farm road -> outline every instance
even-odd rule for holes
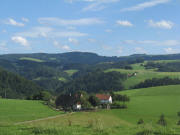
[[[65,116],[70,114],[74,114],[72,113],[67,113],[69,114],[64,114],[53,116],[48,117],[34,120],[27,121],[14,123],[14,125],[28,124],[30,123],[37,122],[45,120],[48,120],[57,118]]]

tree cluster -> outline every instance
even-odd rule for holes
[[[90,97],[86,92],[82,91],[80,91],[75,94],[62,94],[58,96],[55,102],[56,103],[56,107],[62,107],[62,109],[66,111],[73,110],[73,106],[77,104],[77,103],[80,104],[81,104],[82,108],[82,109],[87,110],[93,107],[95,107],[100,105],[100,102],[98,98],[94,95],[90,95]]]
[[[57,89],[57,92],[63,91],[70,92],[75,92],[79,90],[81,90],[92,93],[98,93],[102,91],[104,92],[117,91],[123,90],[124,87],[123,86],[122,82],[127,79],[127,75],[126,74],[122,74],[118,72],[111,72],[105,73],[101,71],[94,71],[96,72],[91,72],[74,79],[75,80],[66,83],[61,87]]]
[[[173,85],[180,84],[180,79],[175,78],[175,79],[167,77],[163,77],[165,78],[154,78],[145,80],[145,81],[138,84],[132,87],[134,89],[141,88],[145,88],[158,86]]]
[[[2,96],[4,98],[21,98],[21,99],[33,94],[37,93],[42,90],[43,90],[42,88],[35,84],[35,83],[17,75],[6,71],[0,68],[0,96]]]
[[[153,62],[149,62],[145,65],[146,69],[154,69],[154,68],[158,70],[156,71],[163,72],[180,72],[180,62],[171,62],[165,63]]]

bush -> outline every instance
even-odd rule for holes
[[[139,132],[135,135],[153,135],[153,131],[151,130],[145,130],[141,132]]]
[[[117,102],[115,102],[110,105],[111,107],[111,109],[126,109],[127,107],[127,105],[125,104],[121,104]]]
[[[157,123],[158,124],[162,126],[166,126],[167,124],[167,123],[163,114],[160,116],[160,118]]]
[[[177,125],[180,125],[180,119],[177,123]]]
[[[88,98],[90,99],[88,99],[91,104],[91,105],[95,107],[100,105],[100,100],[95,96],[93,95]]]
[[[180,112],[179,113],[178,111],[177,116],[180,117]]]
[[[140,120],[136,123],[139,124],[137,125],[144,124],[144,120],[143,119],[139,119]]]
[[[72,120],[68,119],[68,126],[72,126]]]

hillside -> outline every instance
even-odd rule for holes
[[[64,90],[65,89],[64,84],[67,83],[67,85],[73,83],[73,80],[77,79],[82,76],[86,76],[88,73],[100,70],[107,72],[115,71],[128,74],[132,74],[137,72],[137,76],[131,76],[125,81],[123,83],[125,89],[128,89],[137,84],[147,79],[150,79],[154,77],[159,78],[168,76],[174,78],[179,78],[180,76],[179,72],[159,72],[154,69],[145,69],[145,67],[140,64],[145,64],[149,61],[171,61],[173,66],[173,62],[177,62],[180,57],[180,54],[166,55],[144,55],[146,54],[138,55],[139,54],[122,57],[111,57],[101,56],[97,54],[84,52],[68,52],[70,53],[54,54],[39,53],[31,54],[12,54],[0,55],[0,66],[9,71],[24,77],[25,78],[32,81],[44,89],[48,90],[52,92]],[[176,69],[178,69],[179,64],[176,64]],[[144,60],[148,60],[145,63]]]
[[[128,79],[124,81],[124,85],[125,89],[128,89],[138,84],[139,83],[144,81],[148,79],[157,78],[162,78],[166,77],[175,78],[180,78],[180,72],[159,72],[154,69],[145,69],[145,67],[140,64],[134,64],[130,66],[134,67],[133,68],[132,70],[118,69],[109,69],[104,71],[106,72],[110,72],[114,71],[122,73],[130,74],[137,73],[137,75],[135,76],[131,76],[127,78]]]
[[[4,123],[4,124],[8,124],[18,122],[30,120],[42,118],[55,115],[60,114],[60,112],[57,112],[52,110],[47,106],[43,105],[43,102],[39,101],[32,101],[22,100],[4,99],[0,99],[0,125]]]
[[[36,93],[37,93],[42,90],[44,89],[42,88],[34,83],[34,82],[28,80],[16,74],[8,72],[5,70],[1,68],[0,69],[0,97],[12,98],[15,99],[13,98],[18,98],[22,99],[23,98],[27,98],[25,97]]]
[[[174,85],[170,86],[156,87],[150,88],[140,89],[124,91],[120,92],[121,94],[125,94],[129,96],[130,96],[131,101],[130,102],[128,105],[128,111],[117,111],[118,115],[126,120],[136,123],[137,119],[142,118],[150,122],[151,120],[154,122],[158,119],[156,118],[162,114],[163,114],[167,117],[168,121],[169,124],[176,123],[177,117],[177,112],[179,112],[180,110],[180,85]]]

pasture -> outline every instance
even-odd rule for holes
[[[125,82],[124,80],[124,85],[125,89],[128,89],[135,85],[148,79],[157,78],[169,77],[172,78],[180,78],[180,72],[158,72],[152,69],[150,70],[146,70],[143,65],[142,67],[141,64],[134,64],[132,65],[133,69],[134,70],[118,69],[109,69],[104,72],[110,72],[114,71],[128,74],[132,74],[136,72],[138,74],[135,76],[128,77],[128,78]]]
[[[47,106],[44,105],[43,102],[39,101],[34,101],[22,100],[4,99],[0,99],[0,124],[6,124],[4,123],[10,124],[23,121],[32,120],[47,117],[56,115],[61,114],[61,112],[57,112],[51,109]]]
[[[34,58],[26,57],[21,57],[20,60],[24,60],[36,62],[41,62],[39,63],[44,62],[46,61],[38,59]]]
[[[123,94],[130,96],[130,101],[127,109],[101,110],[93,112],[77,112],[70,114],[66,114],[59,117],[46,120],[36,121],[29,123],[16,126],[0,126],[1,133],[10,133],[7,135],[13,135],[13,133],[20,135],[60,135],[58,134],[67,135],[124,135],[136,135],[136,133],[146,130],[152,130],[153,132],[160,133],[157,135],[176,135],[180,134],[180,127],[176,125],[177,122],[180,118],[179,119],[176,113],[180,111],[180,85],[173,86],[169,86],[157,87],[125,91],[117,92]],[[5,122],[7,120],[5,119],[14,118],[10,120],[11,122],[24,121],[41,117],[50,116],[60,114],[51,110],[42,104],[32,101],[23,101],[20,108],[21,112],[20,114],[14,113],[11,114],[10,111],[13,103],[9,102],[16,102],[13,100],[3,100],[10,103],[8,105],[9,111],[5,110],[5,106],[1,106],[1,115],[4,115],[0,120]],[[157,122],[161,114],[164,114],[167,122],[167,127],[158,126]],[[34,110],[35,111],[30,110],[26,113],[29,104],[36,104]],[[144,120],[145,124],[141,125],[137,125],[137,121],[141,118]],[[36,117],[32,116],[32,112],[37,113]],[[24,118],[19,115],[25,115]],[[40,109],[42,111],[36,111]],[[40,105],[42,108],[39,109]]]

